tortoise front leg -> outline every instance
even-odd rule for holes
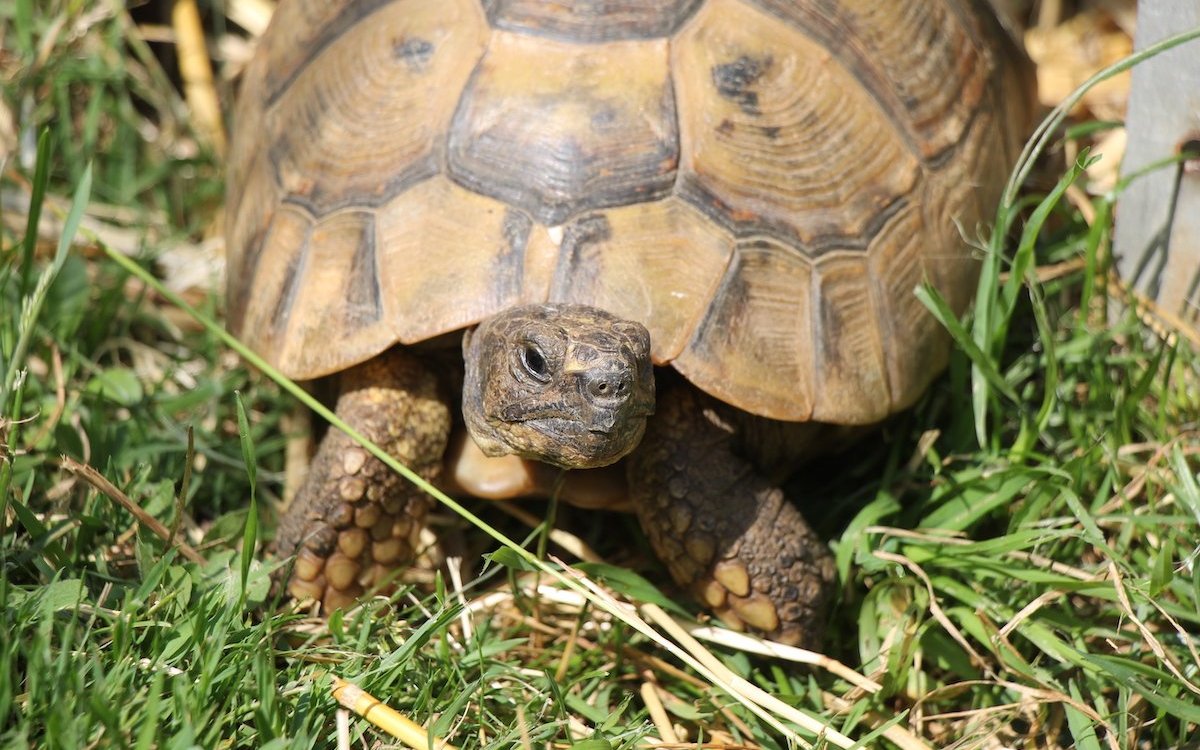
[[[276,552],[283,555],[297,554],[287,592],[298,598],[313,598],[321,601],[325,612],[350,605],[359,595],[414,558],[418,535],[432,500],[338,430],[331,427],[321,443],[304,485],[281,519],[275,541]],[[450,408],[439,392],[437,380],[423,363],[410,353],[397,348],[340,374],[336,414],[415,472],[432,481],[440,471],[451,423]]]
[[[813,647],[819,643],[836,571],[831,553],[780,490],[761,475],[750,462],[732,451],[733,422],[720,416],[730,408],[685,386],[675,386],[660,395],[656,415],[650,422],[640,447],[629,458],[628,476],[633,504],[652,545],[678,584],[688,587],[699,601],[735,629],[751,629],[779,641]]]

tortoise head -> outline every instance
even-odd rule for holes
[[[464,338],[465,379],[463,389],[463,413],[470,435],[486,455],[515,454],[565,468],[592,468],[611,464],[629,453],[641,440],[648,416],[653,414],[655,391],[648,330],[644,326],[592,307],[564,304],[539,304],[512,308],[484,321]]]

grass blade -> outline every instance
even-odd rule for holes
[[[42,207],[44,200],[51,158],[50,133],[49,128],[43,128],[39,136],[37,147],[37,159],[31,189],[29,208],[26,226],[26,232],[23,242],[23,251],[20,274],[19,296],[23,299],[28,293],[33,267]]]
[[[77,186],[52,263],[42,274],[37,285],[29,297],[25,298],[20,321],[20,332],[0,389],[0,410],[6,409],[18,371],[22,367],[50,286],[66,261],[71,246],[80,224],[91,193],[92,177],[92,166],[88,164]]]
[[[240,563],[240,596],[244,603],[246,596],[250,569],[255,555],[258,532],[258,514],[256,492],[256,481],[257,475],[255,451],[244,404],[240,392],[235,391],[235,397],[239,438],[250,486],[249,506],[244,527]]]
[[[984,377],[991,386],[1015,404],[1020,404],[1021,400],[1014,390],[1003,378],[991,357],[979,347],[937,290],[929,282],[924,282],[915,292],[919,299],[948,331],[954,340],[962,349],[974,365],[978,366]]]
[[[1016,307],[1021,287],[1037,284],[1037,280],[1030,273],[1033,266],[1035,245],[1047,220],[1059,203],[1066,191],[1100,157],[1090,157],[1086,147],[1080,154],[1071,169],[1061,177],[1048,195],[1038,203],[1022,231],[1020,240],[1012,261],[1010,275],[1000,292],[1000,308],[992,326],[991,351],[995,357],[1001,352],[1007,340],[1008,329]]]
[[[1171,452],[1171,464],[1177,483],[1176,496],[1192,513],[1200,527],[1200,486],[1179,445],[1174,445]]]

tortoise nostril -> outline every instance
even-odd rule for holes
[[[626,374],[606,371],[589,373],[586,377],[585,387],[589,395],[596,399],[607,400],[617,400],[624,399],[631,390],[631,378]]]

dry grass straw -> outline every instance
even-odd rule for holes
[[[127,510],[141,524],[171,547],[175,548],[187,559],[199,565],[204,565],[207,559],[188,544],[174,535],[169,529],[143,509],[95,469],[64,455],[61,459],[61,467],[78,476],[90,485]]]
[[[173,0],[171,17],[175,33],[179,62],[179,71],[183,81],[184,91],[194,125],[219,156],[226,152],[226,142],[221,105],[214,83],[214,77],[204,31],[195,0]]]
[[[430,738],[428,731],[404,715],[386,705],[356,685],[337,677],[333,677],[332,695],[338,703],[362,717],[375,726],[396,738],[414,750],[458,750],[455,746],[439,738]]]

